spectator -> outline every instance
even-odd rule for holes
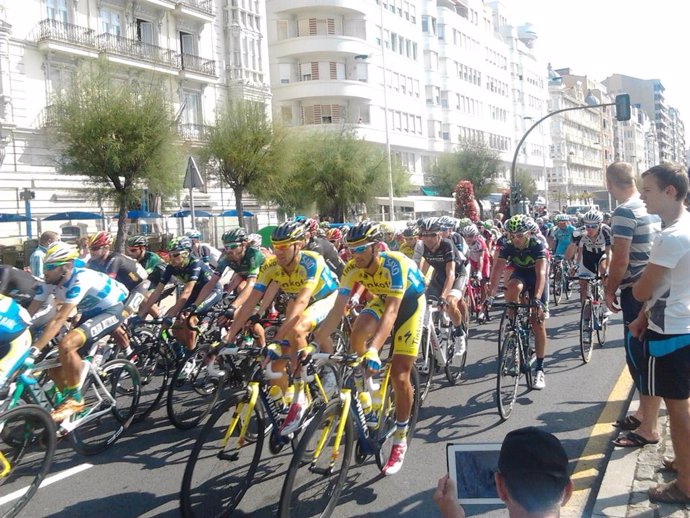
[[[620,289],[620,308],[623,314],[626,360],[629,371],[637,389],[640,390],[640,375],[639,370],[643,356],[643,344],[636,338],[631,336],[627,325],[636,318],[643,305],[632,296],[632,285],[638,279],[648,260],[653,238],[661,229],[659,216],[649,214],[641,199],[635,183],[635,176],[632,165],[626,162],[614,162],[606,170],[607,187],[612,197],[618,202],[618,207],[613,211],[611,226],[613,238],[612,256],[605,288],[605,300],[609,310],[616,313],[620,311],[614,304],[616,291]],[[616,426],[625,431],[635,430],[634,435],[618,439],[617,444],[624,446],[642,445],[646,441],[653,441],[659,438],[657,420],[660,402],[660,398],[641,394],[639,408],[636,413],[616,422]],[[640,436],[643,440],[636,440]]]
[[[56,232],[50,231],[44,231],[39,238],[39,247],[34,251],[30,257],[29,264],[31,274],[43,280],[44,275],[43,268],[43,263],[48,247],[53,243],[59,240],[59,236]]]
[[[651,168],[642,174],[642,199],[649,213],[659,215],[663,225],[652,246],[648,263],[637,282],[633,286],[633,296],[645,304],[639,315],[629,326],[631,335],[644,339],[644,360],[642,364],[642,393],[663,398],[668,412],[672,445],[676,456],[671,466],[677,473],[677,480],[648,489],[649,499],[654,502],[690,504],[690,282],[690,213],[686,212],[684,205],[689,183],[685,170],[679,165],[666,163]]]
[[[573,485],[568,473],[568,458],[560,442],[554,435],[534,427],[526,427],[509,432],[504,439],[499,456],[498,471],[494,474],[498,496],[505,504],[511,518],[527,516],[531,518],[548,517],[556,517],[560,515],[560,507],[566,504],[572,495]],[[440,479],[433,497],[444,518],[464,518],[464,511],[457,499],[456,483],[447,474]]]
[[[85,264],[90,260],[89,241],[89,236],[83,236],[77,240],[77,247],[79,251],[79,259]]]

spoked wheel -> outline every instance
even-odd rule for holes
[[[223,517],[230,516],[251,485],[260,459],[265,435],[264,430],[265,422],[261,417],[256,406],[251,414],[249,427],[254,427],[254,440],[245,442],[239,447],[239,437],[243,421],[246,415],[246,397],[242,393],[231,395],[216,409],[203,427],[195,444],[186,465],[181,488],[181,511],[184,518],[199,517]],[[235,417],[239,417],[234,428],[230,429]]]
[[[416,364],[419,377],[420,391],[420,401],[424,401],[428,394],[430,389],[431,383],[435,369],[435,360],[434,355],[431,349],[431,338],[429,335],[429,328],[423,328],[422,340],[420,347],[419,354],[417,358]],[[431,321],[429,324],[432,325]]]
[[[593,347],[593,334],[594,328],[593,324],[595,316],[592,313],[592,305],[590,299],[585,299],[581,309],[580,330],[580,346],[582,359],[584,363],[588,363],[590,361]]]
[[[199,348],[179,365],[169,383],[166,406],[169,418],[175,427],[184,430],[191,429],[204,419],[212,409],[218,398],[220,385],[223,379],[209,375],[205,359],[207,351]]]
[[[460,380],[466,364],[467,352],[469,348],[469,337],[468,333],[465,334],[466,346],[464,353],[460,354],[456,352],[455,338],[452,335],[451,328],[447,328],[442,331],[442,337],[439,337],[439,346],[445,347],[446,355],[446,364],[444,368],[447,380],[452,385],[456,385]]]
[[[503,311],[499,325],[498,334],[497,349],[497,353],[500,357],[504,340],[504,338],[508,331],[509,319],[506,311]]]
[[[337,432],[342,420],[342,402],[336,398],[323,408],[303,433],[289,467],[282,489],[278,514],[281,518],[296,517],[330,516],[334,509],[344,486],[352,456],[355,434],[351,412],[345,413],[342,434],[339,438],[338,450],[334,450]]]
[[[569,300],[572,293],[572,281],[570,281],[567,275],[563,273],[563,292],[565,296],[566,300]]]
[[[83,420],[69,435],[73,448],[82,455],[94,455],[106,450],[121,436],[134,419],[140,395],[140,378],[136,367],[129,361],[118,359],[109,362],[98,368],[96,374],[92,371],[88,374],[81,390],[85,405],[82,411],[74,414],[69,420],[74,421]]]
[[[392,387],[392,383],[390,379],[383,402],[384,407],[378,429],[377,440],[380,446],[375,455],[377,466],[382,470],[390,456],[391,450],[393,445],[394,433],[396,429],[395,396]],[[407,443],[409,447],[417,424],[420,403],[419,377],[415,366],[413,364],[410,374],[410,380],[413,390],[413,398],[407,436]]]
[[[26,505],[38,489],[43,479],[50,469],[57,442],[55,425],[49,413],[38,405],[20,405],[2,414],[0,420],[0,516],[7,518],[16,516]]]
[[[553,282],[551,291],[553,296],[554,305],[557,306],[559,305],[562,299],[563,289],[563,276],[561,268],[557,268],[554,272]]]
[[[499,413],[502,419],[508,419],[512,412],[517,396],[518,386],[522,369],[521,360],[517,335],[514,331],[506,331],[503,340],[503,344],[498,358],[497,381],[497,405]]]
[[[141,383],[141,391],[139,403],[134,419],[134,423],[142,421],[155,409],[161,400],[167,387],[170,373],[173,369],[167,355],[163,353],[160,346],[152,343],[143,343],[140,347],[136,347],[128,359],[133,362],[139,371]]]
[[[608,325],[608,317],[604,316],[603,314],[605,310],[602,302],[600,302],[600,309],[598,313],[597,320],[598,325],[596,331],[598,344],[601,348],[605,345],[606,341],[606,336]]]

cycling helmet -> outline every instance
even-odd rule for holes
[[[330,228],[330,223],[327,221],[323,221],[319,223],[319,228],[326,230]]]
[[[380,227],[376,222],[369,220],[365,220],[354,226],[350,229],[345,237],[345,244],[349,246],[356,246],[371,243],[379,242],[382,238],[382,233]]]
[[[602,213],[596,210],[591,210],[584,214],[582,218],[583,223],[588,224],[601,224],[603,221],[603,217]]]
[[[443,216],[439,218],[439,223],[442,229],[442,230],[453,229],[455,226],[455,219],[449,216]]]
[[[315,219],[309,218],[303,221],[304,229],[306,231],[311,233],[315,233],[319,227],[318,223]]]
[[[482,222],[481,221],[481,225],[484,229],[489,230],[493,229],[494,228],[494,224],[492,220],[486,220]]]
[[[475,224],[471,224],[466,226],[461,230],[461,232],[462,236],[467,237],[475,237],[479,235],[479,232]]]
[[[112,235],[108,232],[104,231],[100,231],[90,236],[88,244],[88,248],[98,248],[102,247],[111,246],[112,240]]]
[[[145,247],[148,245],[148,241],[146,237],[147,236],[140,235],[136,235],[128,238],[127,242],[127,246],[130,247]]]
[[[192,244],[191,239],[187,236],[179,236],[181,237],[176,237],[170,240],[168,244],[168,248],[170,252],[190,252],[192,248]]]
[[[262,245],[262,236],[254,233],[255,234],[249,234],[246,239],[251,247],[258,248]]]
[[[558,214],[556,217],[556,221],[559,222],[569,222],[571,217],[566,214]]]
[[[394,234],[395,230],[391,225],[387,224],[380,224],[379,227],[381,233],[386,234]]]
[[[534,232],[539,232],[539,226],[535,220],[529,217],[527,217],[525,222],[527,226],[529,232],[535,233]]]
[[[299,241],[303,239],[307,225],[304,224],[298,221],[288,221],[278,226],[272,231],[271,240],[273,244],[291,243]]]
[[[351,227],[350,225],[345,224],[340,228],[342,236],[346,236],[349,231]]]
[[[228,230],[222,235],[222,240],[224,244],[237,243],[243,242],[247,240],[247,234],[244,228],[240,227],[236,227]]]
[[[189,239],[193,239],[200,240],[202,236],[201,232],[195,229],[186,232],[185,236],[191,238]]]
[[[423,219],[419,227],[420,233],[436,233],[441,231],[442,227],[440,223],[440,218],[433,217]]]
[[[406,227],[413,227],[413,228],[417,226],[417,222],[413,220],[408,220],[406,223]]]
[[[418,234],[417,228],[414,226],[408,226],[403,230],[402,235],[405,239],[406,238],[416,237]]]
[[[332,241],[330,242],[336,241],[340,241],[342,238],[342,231],[338,228],[332,228],[327,231],[326,236],[327,240]]]
[[[544,223],[544,219],[541,217],[539,217],[535,220],[538,225],[540,225]]]
[[[528,231],[529,227],[527,222],[528,218],[522,214],[517,215],[513,216],[506,222],[505,229],[510,233],[524,233]]]
[[[79,257],[79,253],[78,249],[62,241],[57,241],[49,246],[44,257],[44,264],[62,265]]]

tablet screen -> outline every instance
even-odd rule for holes
[[[448,467],[450,477],[456,481],[459,502],[463,504],[492,504],[501,503],[495,485],[494,474],[497,470],[499,453],[501,444],[451,444],[447,445]]]

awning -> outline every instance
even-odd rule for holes
[[[158,219],[164,217],[156,212],[151,212],[138,210],[127,211],[126,218],[129,219]],[[118,217],[118,214],[114,214],[113,217]]]
[[[182,210],[184,211],[179,211],[172,214],[171,213],[171,217],[182,218],[191,216],[191,210]],[[202,210],[195,210],[194,213],[195,217],[213,217],[213,214]]]
[[[26,222],[26,215],[17,214],[5,213],[0,213],[0,223],[13,222]],[[36,220],[31,220],[34,221]]]
[[[236,210],[232,209],[230,210],[226,210],[219,214],[220,217],[237,217],[238,214]],[[243,213],[242,213],[244,217],[251,217],[255,215],[249,211],[243,209]]]
[[[96,213],[88,212],[72,211],[74,212],[67,212],[57,213],[43,218],[44,221],[55,221],[78,220],[92,220],[105,219],[102,215]]]
[[[439,196],[439,195],[438,191],[434,188],[430,187],[422,187],[424,186],[420,187],[422,194],[426,196]]]

